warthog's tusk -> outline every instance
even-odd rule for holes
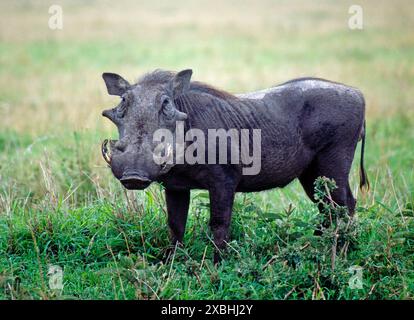
[[[108,148],[108,139],[105,139],[102,144],[101,147],[102,155],[104,159],[107,163],[110,167],[111,165],[111,157],[110,150]]]
[[[173,149],[171,144],[168,144],[166,158],[166,163],[168,163],[173,160]]]
[[[156,164],[160,165],[160,172],[161,174],[167,172],[172,166],[173,159],[174,157],[173,148],[171,144],[167,144],[166,146],[163,144],[159,144],[155,149],[153,153],[153,159]],[[165,151],[165,155],[161,157],[161,154],[164,149]]]

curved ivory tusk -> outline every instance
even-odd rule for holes
[[[168,172],[173,166],[173,160],[174,156],[173,147],[172,145],[168,143],[167,145],[163,144],[158,145],[155,149],[153,153],[153,159],[155,163],[161,167],[160,173],[162,174]],[[165,149],[165,155],[161,156],[162,151],[164,151]]]
[[[111,165],[111,157],[110,150],[108,150],[108,139],[105,139],[102,144],[101,147],[101,149],[102,155],[104,159],[108,164],[110,167]]]
[[[171,144],[168,144],[167,149],[166,159],[166,163],[169,163],[173,161],[173,149]]]

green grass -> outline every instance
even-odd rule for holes
[[[64,30],[55,33],[47,28],[46,4],[18,5],[0,3],[3,27],[0,31],[0,299],[414,299],[414,117],[411,87],[414,80],[413,12],[409,3],[398,1],[397,5],[364,1],[366,28],[360,32],[347,30],[346,25],[348,2],[342,1],[335,6],[325,0],[311,6],[300,1],[264,1],[244,1],[235,11],[232,2],[186,2],[179,8],[166,3],[128,2],[128,11],[121,5],[114,5],[108,13],[106,5],[98,1],[93,6],[63,2],[66,20]],[[332,250],[335,230],[331,229],[321,238],[312,235],[321,218],[315,205],[309,201],[297,180],[285,188],[258,193],[237,195],[231,229],[231,241],[223,262],[217,266],[212,265],[213,245],[208,227],[209,207],[207,192],[193,191],[184,247],[177,247],[174,258],[165,259],[169,238],[162,187],[157,184],[142,192],[126,192],[114,178],[100,156],[100,141],[117,133],[100,115],[101,110],[114,104],[116,99],[106,94],[100,74],[105,71],[120,72],[130,80],[157,67],[169,69],[193,68],[195,78],[235,92],[259,89],[297,77],[307,75],[323,77],[357,86],[364,92],[367,102],[367,140],[365,161],[371,184],[370,193],[358,192],[358,160],[353,165],[350,184],[358,199],[354,223],[347,229],[341,224],[339,242],[332,269]],[[55,292],[49,288],[48,265],[63,267],[64,292]],[[353,274],[348,270],[356,265],[362,268],[363,288],[353,289],[348,285]],[[382,11],[389,13],[383,20]],[[354,159],[359,159],[359,148]]]
[[[330,299],[387,298],[412,298],[413,286],[413,234],[406,230],[413,227],[413,214],[412,207],[405,208],[403,215],[407,223],[402,222],[402,216],[394,211],[389,211],[378,202],[367,209],[358,209],[357,237],[345,258],[338,255],[335,271],[331,270],[330,239],[314,237],[312,233],[318,219],[315,209],[309,205],[299,205],[291,212],[264,213],[249,197],[239,200],[236,205],[233,223],[231,248],[225,261],[217,268],[211,264],[211,245],[206,227],[207,215],[203,200],[193,202],[192,216],[186,237],[186,247],[177,251],[173,261],[162,263],[163,251],[168,245],[168,234],[165,225],[165,215],[160,207],[154,203],[154,197],[149,192],[145,198],[143,211],[131,213],[128,207],[100,201],[78,209],[68,209],[59,205],[53,209],[44,209],[40,212],[14,212],[14,218],[2,221],[2,258],[0,264],[8,272],[1,274],[4,287],[3,298],[53,298],[53,294],[41,283],[47,281],[44,274],[47,264],[57,264],[64,267],[65,284],[62,298],[100,299],[148,298],[201,299],[244,299],[323,298]],[[350,289],[348,283],[350,276],[348,268],[355,265],[363,267],[363,289]],[[18,276],[21,281],[20,290],[7,290],[6,284],[14,285]]]

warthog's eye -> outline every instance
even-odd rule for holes
[[[167,96],[166,98],[163,98],[162,102],[162,106],[161,110],[164,115],[168,118],[172,118],[174,114],[174,110],[170,100]]]
[[[163,110],[168,105],[170,101],[169,98],[164,98],[162,104],[162,105]]]

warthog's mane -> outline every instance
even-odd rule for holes
[[[176,74],[176,72],[168,71],[159,69],[156,70],[148,73],[139,78],[136,85],[164,85],[169,83],[173,78]],[[228,92],[221,90],[202,82],[196,81],[191,81],[190,88],[190,92],[194,92],[205,93],[225,100],[230,99],[237,99],[237,97]]]
[[[205,128],[219,126],[223,128],[236,128],[245,126],[244,123],[249,123],[254,126],[257,122],[252,115],[245,119],[245,116],[238,107],[242,102],[238,97],[227,92],[220,90],[202,82],[195,81],[191,81],[189,90],[184,94],[175,99],[175,107],[189,116],[185,126],[192,127],[192,123],[197,123],[198,128],[205,127]],[[156,70],[143,76],[138,80],[137,85],[150,86],[166,86],[172,80],[176,73],[174,72],[162,70]]]

